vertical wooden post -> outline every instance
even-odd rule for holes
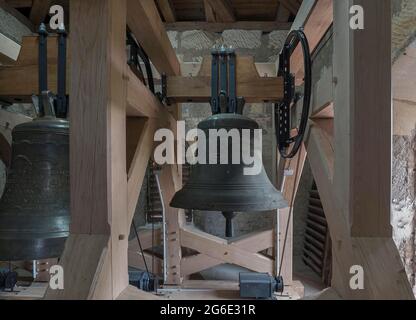
[[[110,299],[116,298],[128,285],[127,261],[128,231],[127,216],[126,124],[126,83],[124,76],[126,61],[125,54],[126,0],[72,0],[70,4],[71,28],[71,44],[70,127],[71,219],[71,234],[67,242],[61,261],[65,277],[65,289],[61,291],[48,290],[46,298],[74,299],[101,298]]]
[[[166,246],[167,258],[166,256],[167,275],[165,285],[172,286],[178,286],[182,284],[181,263],[182,256],[181,252],[180,229],[184,222],[184,215],[183,210],[178,210],[180,209],[170,207],[170,202],[177,190],[180,189],[180,176],[176,165],[167,165],[162,168],[160,175],[160,182],[164,208],[165,209],[166,229],[166,234],[164,235],[166,238]]]
[[[284,176],[281,190],[285,199],[289,204],[288,208],[278,210],[278,218],[279,256],[279,265],[281,265],[280,270],[277,270],[277,275],[281,270],[281,275],[283,276],[285,283],[289,285],[292,284],[293,278],[293,206],[306,159],[307,152],[305,147],[303,144],[297,155],[292,159],[285,161],[286,166],[285,171],[290,173],[291,175]]]
[[[350,212],[346,218],[350,221],[352,236],[365,237],[391,237],[390,214],[391,190],[391,0],[353,0],[335,4],[334,35],[334,72],[337,83],[335,88],[335,163],[334,182],[338,200],[344,212]],[[364,10],[364,30],[350,28],[350,7],[359,4]]]

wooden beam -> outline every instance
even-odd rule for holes
[[[125,72],[126,0],[71,0],[70,5],[71,27],[71,60],[70,117],[71,124],[70,147],[71,196],[71,236],[74,240],[74,249],[67,245],[63,253],[62,263],[67,279],[64,290],[50,290],[50,297],[56,298],[99,299],[114,299],[128,286],[127,259],[129,229],[127,210],[126,128],[126,85]],[[89,247],[90,241],[96,238],[101,240],[96,245]],[[97,259],[90,259],[93,252]],[[103,30],[102,25],[108,26]]]
[[[247,251],[251,253],[257,253],[260,251],[270,248],[274,246],[274,230],[272,229],[270,230],[260,231],[249,234],[235,239],[234,238],[232,242],[228,242],[229,245],[237,247]],[[181,264],[181,268],[182,276],[187,276],[200,271],[205,270],[224,263],[224,261],[204,254],[198,254],[188,257],[182,258]]]
[[[317,125],[312,125],[307,145],[309,162],[320,193],[333,244],[337,244],[332,247],[332,286],[340,297],[350,299],[415,299],[412,291],[400,257],[392,238],[355,238],[350,236],[350,227],[347,215],[340,210],[342,204],[337,200],[332,176],[334,171],[334,150],[333,143],[325,131]],[[349,269],[353,265],[361,265],[364,269],[364,280],[365,286],[363,290],[351,290]],[[319,121],[332,121],[325,119]]]
[[[216,22],[216,18],[213,10],[210,4],[209,0],[204,0],[204,5],[205,17],[207,22]]]
[[[157,246],[161,244],[163,236],[161,228],[156,227],[154,230],[145,228],[138,228],[138,233],[143,250],[149,249],[152,248],[153,243]],[[135,236],[133,239],[129,241],[129,250],[135,251],[139,251],[141,249],[140,248],[137,240]]]
[[[140,251],[134,251],[129,249],[128,254],[128,261],[129,267],[137,268],[138,269],[146,271],[146,266],[144,262],[145,259],[148,269],[149,267],[149,272],[159,276],[163,276],[163,260],[158,257],[157,257],[145,252],[143,256]],[[154,269],[153,266],[153,262],[154,264]]]
[[[136,147],[128,173],[128,193],[127,197],[128,205],[128,222],[131,224],[136,208],[141,189],[150,158],[153,151],[153,138],[157,127],[155,119],[148,119],[144,124],[140,123],[139,125],[143,125],[142,131],[138,139],[137,147]],[[127,126],[137,125],[138,118],[127,118]]]
[[[224,22],[202,21],[181,21],[173,23],[165,23],[166,30],[173,31],[201,30],[209,32],[221,33],[226,30],[238,29],[243,30],[260,30],[264,32],[271,32],[277,30],[289,30],[292,24],[286,21],[285,22],[275,21],[246,21]]]
[[[30,8],[32,6],[33,2],[33,0],[6,0],[7,4],[14,8]]]
[[[290,16],[290,11],[279,2],[278,3],[276,14],[276,18],[275,20],[279,22],[286,22],[289,20]]]
[[[194,228],[186,227],[182,227],[181,232],[181,245],[188,248],[195,250],[212,258],[228,263],[239,265],[241,266],[257,272],[266,272],[272,275],[274,270],[273,260],[257,253],[252,253],[234,245],[230,245],[227,240],[202,232]]]
[[[278,0],[280,4],[286,8],[292,15],[296,16],[297,13],[299,9],[300,5],[294,1],[290,0]]]
[[[154,0],[127,0],[128,9],[127,12],[127,24],[148,55],[153,64],[160,73],[165,73],[168,75],[180,75],[180,65],[175,52],[172,47],[157,9]]]
[[[342,204],[342,209],[345,214],[349,214],[348,218],[352,226],[351,235],[365,237],[391,237],[390,209],[391,205],[391,94],[391,12],[390,0],[371,0],[367,1],[355,0],[352,2],[364,7],[366,28],[357,32],[342,24],[346,19],[346,15],[340,12],[342,6],[337,6],[336,13],[342,16],[335,24],[334,33],[334,77],[339,80],[335,88],[335,144],[337,148],[335,163],[336,163],[334,180],[338,198]]]
[[[171,23],[176,21],[176,17],[175,10],[172,4],[171,0],[156,0],[157,2],[157,4],[164,18],[165,22]]]
[[[34,25],[36,27],[40,25],[45,19],[49,12],[49,10],[52,4],[52,0],[33,0],[33,3],[32,8],[30,14],[30,19]]]
[[[166,275],[167,273],[165,284],[178,286],[182,283],[181,270],[181,260],[182,256],[181,249],[181,239],[180,228],[184,221],[184,215],[182,210],[179,210],[170,206],[170,202],[174,195],[180,188],[177,183],[179,177],[177,167],[174,165],[167,165],[162,168],[161,172],[157,174],[157,179],[159,180],[161,191],[161,196],[164,209],[165,218],[167,222],[166,239],[166,243],[168,255],[169,256],[165,257],[167,266]]]
[[[243,96],[247,103],[271,101],[279,101],[283,96],[283,80],[279,77],[260,77],[255,65],[253,57],[247,56],[238,56],[236,65],[237,91],[237,96]],[[168,97],[175,102],[187,102],[191,101],[198,102],[209,102],[211,97],[211,57],[206,57],[203,61],[197,77],[168,77],[167,92]]]
[[[236,21],[235,15],[233,9],[229,3],[228,0],[208,0],[209,5],[211,8],[215,17],[214,21],[219,22],[232,22]]]
[[[333,119],[334,117],[334,106],[333,102],[329,102],[318,108],[316,109],[311,116],[311,119]]]
[[[0,64],[5,65],[9,65],[13,64],[17,61],[21,48],[20,44],[19,44],[13,40],[1,33],[0,34]]]
[[[306,1],[301,5],[313,10],[308,13],[306,12],[306,20],[303,25],[305,33],[309,43],[311,53],[313,52],[324,35],[332,24],[333,20],[333,0],[317,0],[312,6]],[[295,74],[297,79],[297,83],[303,79],[303,55],[301,47],[299,45],[293,53],[291,59],[291,72]],[[297,22],[295,27],[300,27]]]

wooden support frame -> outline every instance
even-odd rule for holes
[[[321,197],[333,243],[332,254],[333,269],[332,282],[333,291],[341,298],[354,299],[414,299],[404,268],[391,235],[390,218],[390,198],[389,194],[390,178],[390,130],[378,132],[381,122],[389,129],[391,117],[391,62],[390,1],[367,1],[351,0],[342,2],[334,1],[334,76],[337,80],[334,87],[334,102],[328,102],[314,110],[307,143],[308,157]],[[366,26],[364,30],[354,31],[349,28],[349,7],[355,4],[363,6],[366,16]],[[365,285],[363,290],[352,290],[349,285],[350,277],[350,269],[354,264],[363,267]],[[369,75],[379,71],[378,77],[365,77],[358,79],[362,74],[363,62]],[[370,139],[359,139],[367,131],[369,125],[374,133]],[[357,206],[363,191],[366,195],[366,205]],[[377,93],[382,86],[386,88],[381,95]],[[378,189],[377,193],[371,192],[374,188]],[[368,152],[373,148],[375,152]],[[374,43],[378,46],[375,50]]]
[[[141,34],[157,69],[174,77],[180,74],[179,65],[169,44],[159,17],[154,20],[156,9],[154,1],[112,0],[71,0],[71,17],[88,22],[89,33],[83,33],[84,24],[72,23],[72,31],[79,36],[71,39],[71,126],[71,170],[74,178],[71,182],[71,208],[73,219],[70,236],[60,263],[65,269],[65,291],[48,290],[47,299],[112,299],[132,294],[127,277],[128,241],[127,236],[137,195],[152,148],[150,137],[158,127],[171,127],[175,120],[141,83],[126,70],[124,46],[126,22],[130,21],[130,27]],[[389,173],[387,139],[386,133],[379,131],[360,142],[359,147],[374,150],[364,162],[357,158],[357,140],[365,131],[369,114],[378,116],[370,121],[375,129],[381,123],[389,128],[390,116],[388,110],[391,98],[388,83],[391,79],[386,64],[390,65],[390,6],[388,0],[350,0],[334,2],[335,30],[335,76],[337,80],[334,103],[328,103],[314,113],[305,147],[320,191],[333,242],[333,288],[342,298],[363,298],[410,299],[414,298],[396,247],[391,237],[388,205],[389,192],[385,187]],[[182,211],[169,207],[169,201],[180,185],[180,174],[177,166],[165,166],[160,173],[161,188],[169,227],[165,236],[169,242],[168,273],[168,284],[180,286],[184,276],[221,263],[235,263],[256,271],[275,272],[274,260],[258,253],[274,243],[272,231],[258,233],[230,242],[184,226]],[[349,27],[348,7],[353,4],[361,4],[369,15],[366,21],[367,29],[353,32]],[[349,286],[350,266],[360,264],[365,272],[365,290],[353,291]],[[288,200],[293,196],[290,186],[296,191],[298,180],[295,176],[284,181],[284,193]],[[370,75],[380,73],[378,77],[357,79],[363,63],[362,55],[371,61],[367,66]],[[198,255],[182,258],[181,245],[196,250]],[[368,189],[370,197],[367,205],[358,193]],[[143,20],[131,20],[136,12],[142,12]],[[319,7],[328,0],[317,0],[314,11]],[[369,98],[362,93],[367,84],[370,89]],[[301,162],[306,152],[303,148],[297,159]],[[362,178],[366,168],[370,178]],[[374,188],[374,180],[384,188]],[[368,216],[379,223],[371,225]],[[376,88],[386,88],[381,95]],[[317,13],[313,12],[308,21],[315,17]],[[138,254],[132,245],[130,252]],[[380,162],[380,166],[373,166],[373,162]],[[102,24],[108,27],[102,33]],[[157,33],[156,38],[148,33]]]
[[[0,63],[3,65],[7,65],[15,63],[19,55],[21,49],[21,45],[17,43],[13,40],[1,33],[0,34]]]
[[[198,251],[198,254],[182,258],[181,265],[182,275],[187,276],[224,263],[230,263],[242,266],[257,272],[265,272],[271,274],[275,274],[274,261],[268,257],[257,253],[273,247],[274,234],[273,230],[260,231],[229,241],[223,239],[203,232],[194,228],[185,227],[181,229],[181,242],[182,246]]]
[[[306,35],[310,43],[310,49],[312,53],[332,23],[332,0],[307,0],[303,1],[296,18],[292,26],[292,30],[295,29],[303,28]],[[305,146],[302,146],[295,158],[289,161],[279,157],[277,180],[281,190],[289,204],[290,207],[296,196],[300,179],[302,175],[304,165],[306,160],[307,152]],[[291,282],[293,273],[292,266],[292,259],[293,252],[292,243],[293,221],[292,207],[280,210],[277,219],[279,219],[279,228],[276,232],[279,242],[279,247],[277,251],[279,254],[279,265],[281,265],[281,271],[286,281]],[[291,71],[296,75],[296,81],[300,81],[303,76],[303,58],[300,45],[295,50],[291,58]],[[302,105],[302,101],[299,101],[297,105]]]
[[[247,103],[272,102],[278,101],[282,99],[283,87],[283,79],[280,77],[260,77],[255,65],[253,57],[247,56],[237,56],[236,72],[237,84],[237,95],[244,97]],[[170,100],[178,103],[191,102],[209,102],[211,98],[211,57],[204,57],[198,76],[194,77],[186,76],[176,76],[168,77],[167,82],[167,95]]]

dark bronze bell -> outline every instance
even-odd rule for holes
[[[232,164],[232,140],[228,138],[228,164],[196,164],[192,168],[189,180],[182,190],[176,193],[171,202],[172,207],[187,209],[222,212],[226,219],[226,237],[232,237],[232,220],[236,213],[250,211],[260,212],[287,207],[287,203],[283,198],[281,193],[274,188],[267,175],[262,164],[260,173],[256,175],[244,175],[244,169],[250,167],[241,160],[239,164]],[[206,138],[207,162],[209,157],[209,135],[210,129],[223,129],[227,130],[238,129],[241,138],[243,129],[249,129],[251,138],[250,151],[252,155],[254,148],[253,144],[254,130],[260,128],[254,120],[241,115],[227,113],[214,115],[201,122],[198,126],[205,134]],[[240,144],[245,142],[240,139]],[[216,146],[220,146],[219,140]],[[220,153],[218,149],[218,158]]]
[[[44,117],[16,126],[13,131],[12,161],[3,196],[0,202],[0,261],[36,260],[41,259],[59,257],[63,250],[65,241],[69,233],[70,216],[69,211],[69,125],[68,121],[51,117]]]

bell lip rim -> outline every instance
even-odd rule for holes
[[[245,124],[252,124],[252,126],[247,126],[247,128],[237,128],[234,126],[226,124],[216,127],[220,129],[222,128],[248,129],[259,129],[260,127],[258,123],[253,119],[244,115],[239,114],[235,113],[222,113],[220,114],[214,114],[203,120],[197,125],[198,129],[216,129],[212,126],[218,125],[218,122],[222,121],[233,120],[233,119],[238,120],[243,120]]]

